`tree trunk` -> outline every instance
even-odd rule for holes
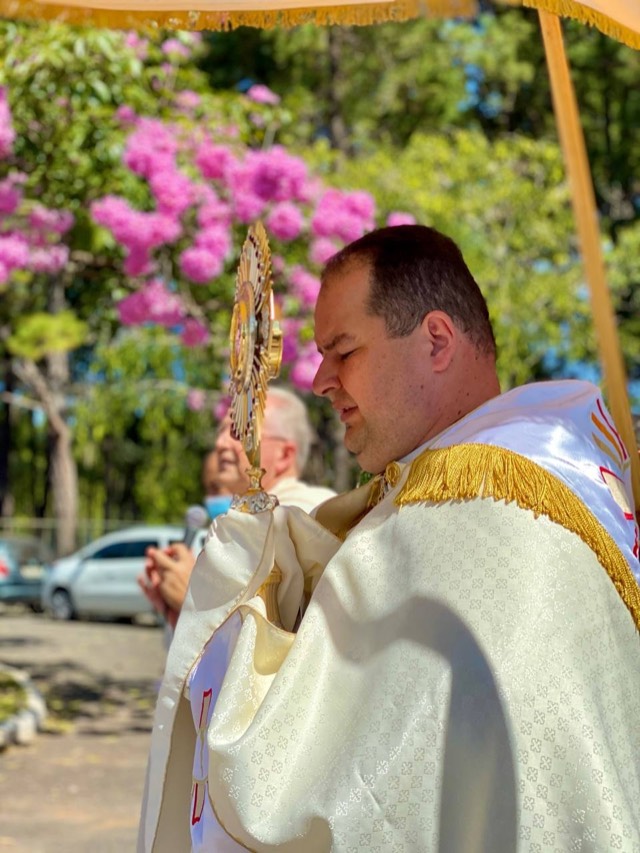
[[[50,353],[46,357],[48,386],[52,393],[52,404],[58,416],[54,420],[49,415],[49,424],[52,441],[50,465],[50,483],[57,526],[57,555],[65,555],[75,550],[77,535],[78,493],[78,481],[77,468],[72,451],[72,437],[64,416],[65,406],[64,393],[68,385],[70,376],[69,365],[69,356],[66,351]],[[64,277],[59,277],[53,280],[49,293],[49,309],[52,314],[58,314],[67,308]]]
[[[58,556],[67,555],[76,549],[77,529],[78,501],[78,485],[77,468],[72,450],[72,439],[68,426],[64,423],[64,429],[53,432],[52,439],[51,466],[51,480],[55,518],[57,522],[57,534],[56,549]]]
[[[78,492],[77,466],[73,457],[71,433],[63,415],[64,409],[64,396],[58,391],[54,390],[56,385],[60,387],[59,380],[66,370],[66,353],[55,353],[48,357],[49,374],[46,378],[34,361],[26,359],[16,363],[15,371],[18,378],[33,389],[34,394],[42,405],[48,420],[51,442],[50,478],[54,515],[57,525],[56,551],[59,557],[72,552],[76,548]]]

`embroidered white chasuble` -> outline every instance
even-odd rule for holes
[[[156,713],[138,850],[172,853],[189,850],[196,731],[184,690],[191,669],[214,632],[230,618],[242,620],[205,737],[208,762],[207,795],[222,830],[239,845],[258,851],[441,851],[447,853],[640,850],[640,649],[633,614],[638,598],[620,548],[594,516],[589,548],[583,535],[512,500],[495,499],[503,483],[483,477],[484,497],[430,501],[421,457],[410,465],[396,467],[393,487],[340,541],[344,531],[365,509],[370,486],[326,503],[317,513],[324,526],[297,509],[283,508],[253,517],[234,512],[220,518],[198,562],[170,652]],[[278,597],[284,630],[268,623],[258,591],[275,562],[284,574]],[[296,635],[291,633],[306,585],[314,591]],[[549,507],[557,482],[551,478],[543,491]],[[422,471],[423,500],[416,500],[416,471]],[[457,475],[450,467],[441,479],[452,489]]]

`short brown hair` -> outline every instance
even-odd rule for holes
[[[328,261],[321,276],[324,282],[349,265],[360,263],[370,265],[371,278],[368,308],[371,313],[384,318],[388,333],[394,337],[403,337],[411,333],[430,311],[440,310],[448,314],[481,352],[495,356],[496,346],[486,302],[457,245],[449,238],[432,228],[419,225],[404,225],[382,228],[371,232],[345,247]]]

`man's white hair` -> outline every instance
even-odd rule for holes
[[[296,445],[296,462],[298,473],[302,473],[308,459],[311,446],[315,436],[304,402],[294,393],[282,387],[275,386],[268,389],[265,417],[264,429],[265,435],[269,433],[291,441]]]

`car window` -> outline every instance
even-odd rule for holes
[[[134,558],[141,558],[145,556],[146,549],[149,547],[158,547],[158,543],[157,539],[153,540],[146,539],[144,540],[135,540],[113,543],[98,550],[92,555],[88,555],[92,559],[102,559],[107,560],[111,559]]]

